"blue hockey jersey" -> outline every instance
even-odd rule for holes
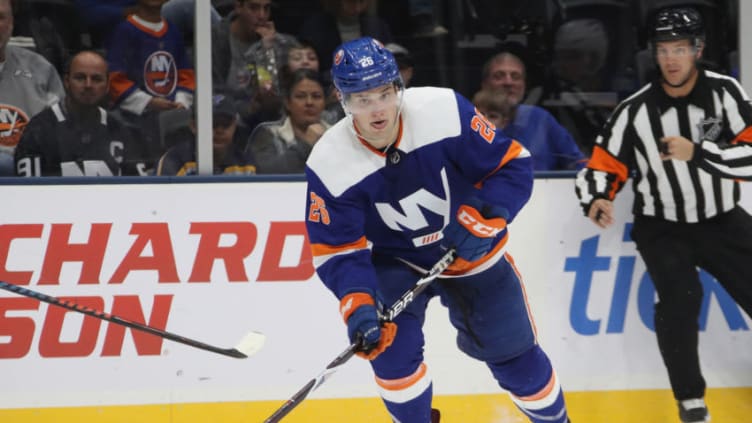
[[[322,281],[340,298],[349,290],[376,289],[377,281],[371,260],[372,253],[395,257],[418,269],[430,268],[446,252],[441,248],[442,230],[454,218],[460,205],[473,195],[484,202],[505,208],[510,223],[531,195],[533,180],[530,154],[521,144],[507,137],[482,116],[468,100],[450,89],[424,87],[407,89],[404,94],[398,139],[385,151],[378,151],[356,135],[351,118],[345,118],[329,129],[316,144],[307,162],[306,171],[308,190],[307,228],[317,272]],[[488,268],[502,256],[507,237],[506,229],[497,235],[495,246],[489,254],[474,263],[456,262],[452,272],[459,274],[475,273]]]
[[[130,15],[127,20],[121,23],[115,30],[109,44],[107,59],[109,63],[111,83],[110,90],[114,102],[118,104],[138,92],[174,100],[177,93],[181,91],[192,95],[195,88],[195,76],[183,42],[183,36],[176,27],[163,19],[160,31],[155,31],[141,23],[135,15]]]

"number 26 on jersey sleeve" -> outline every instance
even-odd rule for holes
[[[491,122],[476,108],[475,111],[476,113],[473,117],[470,125],[472,130],[478,132],[481,137],[489,143],[492,143],[496,132],[496,126]]]
[[[310,191],[310,204],[309,209],[308,220],[312,222],[320,222],[326,225],[330,225],[330,219],[328,211],[326,208],[326,204],[324,200],[315,193]]]

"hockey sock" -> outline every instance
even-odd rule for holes
[[[489,367],[500,386],[510,392],[512,400],[523,413],[534,423],[566,423],[568,419],[562,391],[555,373],[547,356],[540,347],[537,345],[514,359],[499,363],[489,363]]]
[[[425,363],[422,363],[414,374],[398,379],[386,379],[376,378],[379,391],[390,415],[395,423],[431,423],[432,382]]]

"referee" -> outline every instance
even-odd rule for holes
[[[658,301],[655,306],[655,326],[658,344],[678,406],[681,422],[707,422],[710,418],[704,399],[705,387],[698,356],[698,320],[703,294],[697,266],[714,275],[748,315],[752,315],[752,217],[739,206],[739,179],[752,180],[752,108],[740,85],[732,78],[698,68],[704,45],[704,29],[699,13],[690,7],[662,9],[655,16],[650,37],[650,47],[660,70],[660,76],[617,106],[598,137],[589,164],[577,176],[576,193],[587,217],[603,229],[614,223],[612,200],[631,175],[635,194],[632,236],[658,293]]]

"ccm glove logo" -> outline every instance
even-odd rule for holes
[[[481,238],[493,238],[503,230],[506,226],[506,220],[500,217],[489,219],[484,218],[479,212],[478,210],[470,206],[462,205],[459,209],[457,215],[457,220],[471,233],[475,236]]]

